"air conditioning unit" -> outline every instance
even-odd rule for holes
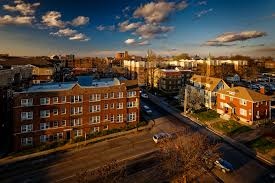
[[[256,115],[256,118],[259,119],[261,117],[258,115]]]

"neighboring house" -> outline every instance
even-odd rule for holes
[[[164,94],[168,95],[171,94],[178,94],[180,89],[181,89],[183,81],[182,80],[182,74],[180,71],[173,69],[158,69],[155,75],[156,75],[155,77],[156,81],[155,81],[158,85],[159,90]]]
[[[54,67],[46,66],[47,67],[43,66],[32,66],[33,68],[32,72],[33,78],[33,83],[36,84],[49,82],[53,81],[54,77],[53,79],[55,71]]]
[[[84,137],[92,133],[115,128],[125,128],[127,125],[136,126],[139,120],[140,112],[140,101],[139,88],[136,80],[119,80],[115,78],[95,80],[82,76],[77,82],[57,83],[50,83],[35,85],[21,92],[15,93],[13,99],[13,142],[13,147],[14,151],[30,148],[50,142],[62,140],[69,140],[78,137]]]
[[[202,96],[202,97],[204,100],[203,102],[207,108],[214,109],[216,105],[216,95],[218,91],[229,88],[229,87],[225,82],[225,81],[219,78],[210,77],[198,75],[193,75],[190,80],[190,84],[199,91]]]
[[[239,80],[241,80],[239,75],[237,74],[236,74],[232,76],[227,76],[226,80],[231,83],[236,83],[241,81]]]
[[[267,120],[271,119],[271,113],[270,109],[271,101],[270,97],[265,95],[243,87],[233,87],[233,88],[222,90],[218,92],[217,99],[217,111],[221,116],[223,118],[228,119],[232,118],[236,120],[239,120],[246,123],[246,124],[253,125],[260,121]]]

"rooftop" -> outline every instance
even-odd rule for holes
[[[236,97],[247,100],[255,102],[259,101],[263,101],[270,100],[270,97],[266,95],[264,95],[255,91],[248,89],[244,87],[235,87],[231,88],[219,91],[218,93],[223,94],[230,96]]]

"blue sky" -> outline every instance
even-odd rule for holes
[[[145,55],[148,48],[161,55],[173,55],[186,52],[192,55],[197,54],[203,56],[210,54],[215,55],[222,55],[239,54],[257,56],[275,56],[275,0],[191,0],[187,1],[177,0],[156,1],[142,0],[45,0],[0,0],[0,53],[8,53],[12,55],[30,55],[73,54],[80,56],[112,56],[115,52],[127,50],[132,54]]]

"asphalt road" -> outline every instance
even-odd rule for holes
[[[152,109],[153,113],[150,117],[156,122],[155,127],[150,131],[146,131],[121,137],[90,145],[83,148],[47,156],[40,159],[35,160],[22,163],[18,163],[10,166],[4,170],[0,170],[0,183],[17,182],[41,182],[75,182],[75,174],[82,170],[91,170],[100,166],[110,160],[115,159],[120,161],[124,160],[129,163],[141,156],[158,149],[158,146],[153,142],[152,137],[154,134],[161,131],[170,132],[185,126],[183,122],[169,115],[164,111],[154,105],[149,101],[145,101],[148,106]],[[241,183],[264,182],[260,177],[268,171],[268,167],[260,162],[242,153],[226,143],[223,142],[220,149],[225,159],[233,164],[235,170],[231,173],[225,174],[219,169],[215,169],[211,172],[212,176],[207,175],[208,179],[204,182],[228,182]],[[137,178],[130,182],[139,182]],[[140,171],[136,174],[143,174]]]

